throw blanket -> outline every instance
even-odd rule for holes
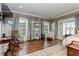
[[[69,36],[65,38],[64,38],[63,42],[63,46],[66,46],[72,43],[72,41],[79,42],[79,33],[78,35],[70,36]]]

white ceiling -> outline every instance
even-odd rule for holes
[[[29,13],[30,14],[44,17],[48,17],[48,18],[52,17],[52,18],[66,13],[72,11],[79,9],[79,3],[12,3],[8,4],[7,2],[7,4],[11,9],[12,10],[21,12],[25,13]],[[22,6],[22,8],[19,7]]]

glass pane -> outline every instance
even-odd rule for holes
[[[70,19],[66,19],[62,21],[62,20],[58,22],[58,34],[59,36],[67,34],[75,34],[75,21],[74,20],[76,19],[72,18],[68,18]]]
[[[58,36],[62,36],[63,34],[63,21],[59,22],[58,23]]]
[[[49,32],[49,22],[46,22],[45,20],[44,25],[44,29],[45,37],[47,37]]]
[[[28,26],[28,19],[26,18],[19,18],[19,32],[20,36],[21,36],[26,39],[24,40],[28,39],[27,38]]]
[[[72,22],[67,23],[67,34],[75,34],[75,21],[70,21]]]

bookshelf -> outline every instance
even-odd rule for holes
[[[41,21],[32,21],[32,28],[31,32],[32,36],[32,39],[37,39],[41,38]]]

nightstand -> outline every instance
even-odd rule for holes
[[[75,44],[70,44],[72,45],[67,46],[67,56],[79,56],[79,45]]]

